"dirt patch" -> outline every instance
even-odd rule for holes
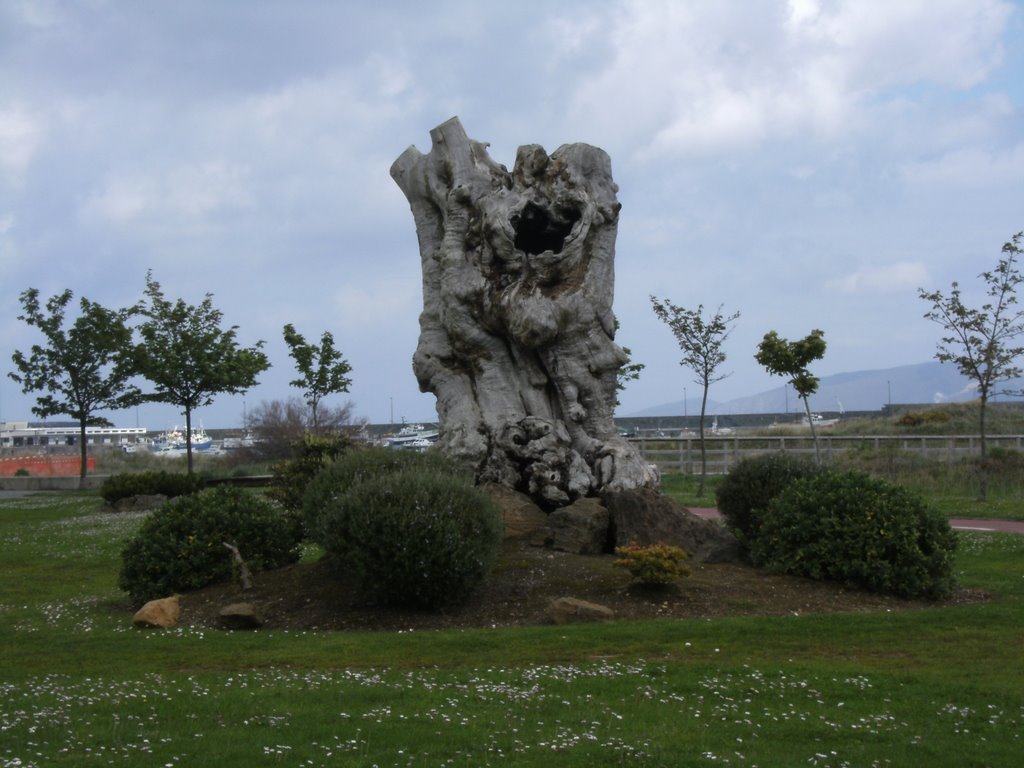
[[[254,574],[252,590],[243,591],[235,584],[216,585],[182,596],[182,622],[216,629],[219,610],[228,604],[242,601],[254,603],[266,622],[264,629],[311,630],[380,630],[385,631],[497,627],[545,624],[545,610],[553,598],[573,597],[611,607],[617,619],[694,618],[747,615],[762,616],[813,613],[902,611],[927,607],[935,604],[877,595],[832,584],[769,574],[747,566],[727,564],[691,564],[692,574],[664,590],[651,590],[632,585],[628,571],[613,567],[614,556],[582,556],[542,549],[520,541],[508,541],[496,568],[477,592],[463,605],[438,612],[393,609],[361,603],[349,578],[323,561]],[[961,590],[949,602],[975,602],[989,599],[985,592]]]

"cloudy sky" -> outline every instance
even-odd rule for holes
[[[297,393],[281,330],[289,322],[312,340],[329,328],[353,368],[350,400],[372,422],[433,419],[433,396],[420,394],[411,370],[421,304],[418,245],[408,204],[387,170],[410,143],[429,151],[429,129],[457,114],[471,137],[489,143],[492,158],[511,167],[519,144],[591,143],[610,153],[622,208],[618,235],[615,309],[622,325],[619,339],[647,369],[622,396],[623,415],[695,392],[669,331],[652,313],[648,295],[742,314],[727,347],[729,378],[712,388],[719,401],[778,386],[752,359],[757,343],[768,329],[794,339],[823,328],[829,351],[814,371],[822,375],[929,361],[940,329],[924,320],[917,288],[945,288],[958,279],[973,299],[981,271],[995,266],[1002,245],[1024,222],[1024,5],[1006,0],[632,0],[365,2],[302,0],[0,0],[0,371],[11,371],[10,355],[39,339],[18,317],[20,292],[34,286],[46,297],[66,289],[113,307],[140,300],[148,268],[170,297],[199,303],[208,291],[246,345],[263,338],[273,366],[246,396],[224,396],[198,414],[208,428],[239,425],[245,407]],[[33,398],[5,376],[0,381],[0,420],[29,419]],[[169,406],[147,406],[114,420],[161,430],[181,420]]]

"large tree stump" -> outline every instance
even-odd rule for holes
[[[601,149],[584,144],[564,145],[549,156],[539,145],[520,146],[512,173],[489,158],[485,144],[469,139],[457,117],[431,130],[432,149],[426,156],[411,146],[394,162],[390,173],[411,203],[422,261],[424,309],[420,317],[421,334],[412,365],[422,391],[435,393],[440,427],[439,446],[450,455],[473,462],[480,482],[496,482],[525,492],[550,508],[602,491],[630,489],[654,484],[653,472],[613,424],[617,372],[627,358],[614,341],[613,293],[615,236],[619,209],[609,156]]]

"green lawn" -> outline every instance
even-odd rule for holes
[[[1019,484],[994,482],[985,501],[978,500],[976,487],[967,482],[950,483],[937,481],[919,482],[906,482],[907,486],[925,495],[930,503],[949,518],[965,517],[1010,520],[1024,520],[1024,492]],[[715,489],[725,476],[719,475],[708,476],[703,496],[697,496],[699,476],[675,473],[663,475],[660,489],[687,507],[716,507]]]
[[[746,766],[1016,766],[1024,744],[1024,536],[962,533],[958,565],[964,586],[991,593],[992,600],[895,613],[612,623],[608,625],[416,633],[213,632],[181,628],[160,632],[135,630],[116,582],[120,544],[141,522],[141,516],[104,513],[95,497],[67,493],[0,501],[0,766],[433,766],[437,765]]]

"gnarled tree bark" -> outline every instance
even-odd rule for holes
[[[585,144],[564,145],[549,156],[540,145],[520,146],[512,173],[489,158],[486,144],[469,139],[457,117],[431,130],[432,149],[426,156],[411,146],[394,162],[390,173],[411,203],[422,261],[424,309],[420,317],[421,334],[412,365],[422,391],[435,393],[440,427],[439,445],[446,453],[474,464],[479,482],[495,482],[526,492],[550,508],[586,495],[653,485],[654,474],[635,449],[619,435],[613,421],[617,372],[627,358],[614,341],[613,292],[615,239],[619,209],[609,156],[602,150]]]

